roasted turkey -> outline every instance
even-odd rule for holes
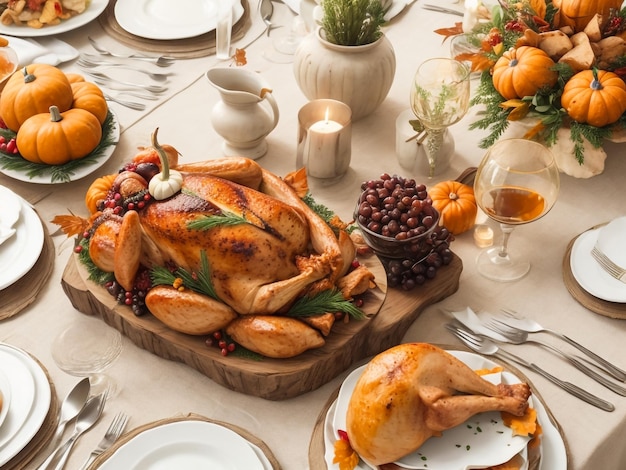
[[[528,399],[531,393],[528,384],[495,385],[485,380],[469,367],[449,353],[433,345],[421,343],[408,343],[394,347],[379,354],[368,364],[358,381],[350,399],[346,418],[347,430],[352,448],[363,458],[372,464],[379,465],[395,461],[418,449],[426,440],[462,423],[477,413],[489,411],[504,411],[517,416],[523,416],[528,406]]]

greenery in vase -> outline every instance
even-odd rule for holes
[[[382,36],[381,25],[385,23],[384,17],[385,9],[380,0],[323,0],[321,4],[323,12],[322,27],[326,40],[337,45],[356,46],[373,43]]]

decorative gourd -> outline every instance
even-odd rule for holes
[[[87,81],[83,81],[81,82],[75,82],[71,84],[73,95],[73,102],[72,107],[77,108],[84,109],[94,114],[101,124],[102,125],[106,119],[108,112],[108,106],[102,90],[95,84]]]
[[[42,113],[47,113],[51,105],[56,106],[61,113],[71,109],[73,98],[71,86],[65,74],[56,67],[45,64],[32,64],[15,72],[8,80],[0,96],[0,115],[9,129],[17,132],[22,124],[30,117]]]
[[[76,73],[66,73],[67,78],[71,85],[72,84],[78,82],[84,82],[85,80],[83,75]]]
[[[522,46],[516,49],[510,49],[501,56],[493,67],[493,84],[497,91],[506,99],[522,98],[533,95],[543,87],[551,87],[557,82],[558,73],[550,69],[555,65],[553,60],[541,49],[530,46]]]
[[[470,229],[474,226],[477,213],[477,208],[473,188],[457,181],[452,180],[438,183],[429,189],[428,193],[432,201],[432,205],[440,212],[440,224],[446,227],[452,234],[457,235],[462,233]]]
[[[98,211],[98,205],[99,201],[106,200],[106,196],[118,174],[117,173],[100,177],[93,181],[86,193],[85,199],[85,203],[90,213],[93,214]]]
[[[569,26],[574,28],[575,32],[583,31],[586,26],[595,14],[600,14],[607,18],[611,8],[619,10],[622,4],[622,0],[553,0],[553,6],[559,9],[558,16],[558,27]]]
[[[151,178],[149,184],[149,193],[157,201],[169,198],[181,190],[183,182],[183,178],[181,173],[175,170],[170,170],[168,160],[168,156],[157,140],[158,127],[152,135],[152,146],[157,152],[160,159],[162,171]]]
[[[581,71],[572,77],[565,85],[561,98],[561,104],[571,118],[580,123],[586,123],[593,126],[602,127],[617,121],[626,110],[626,84],[618,75],[612,72],[593,69]]]
[[[53,165],[59,165],[85,157],[95,149],[102,137],[102,128],[97,118],[89,112],[82,109],[71,109],[61,114],[56,106],[51,106],[48,113],[41,113],[33,116],[24,122],[17,133],[16,143],[19,151],[23,158],[32,162]]]

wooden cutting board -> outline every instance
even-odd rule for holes
[[[399,343],[409,327],[418,317],[425,307],[439,301],[457,291],[463,262],[455,254],[452,263],[439,269],[436,277],[419,287],[407,292],[399,288],[389,289],[380,300],[380,306],[377,313],[366,320],[336,324],[322,348],[308,351],[294,358],[253,360],[233,355],[223,357],[217,348],[210,348],[205,345],[205,337],[187,335],[173,331],[151,315],[135,316],[129,307],[119,305],[106,289],[88,280],[88,275],[75,254],[68,261],[62,279],[63,289],[74,307],[81,312],[101,317],[106,323],[120,331],[138,346],[163,358],[184,363],[194,368],[221,385],[239,392],[272,400],[281,400],[295,397],[316,389],[330,381],[361,359],[374,355]],[[375,272],[377,279],[384,279],[384,268],[373,254],[366,264],[377,263],[382,270],[382,275]]]

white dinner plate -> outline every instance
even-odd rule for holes
[[[4,25],[0,23],[0,33],[18,37],[35,37],[52,36],[73,30],[85,25],[98,17],[104,11],[110,0],[90,0],[89,4],[85,11],[66,20],[62,20],[58,25],[47,26],[40,28],[34,28],[24,25]]]
[[[128,32],[140,37],[159,40],[171,40],[188,38],[198,36],[215,30],[217,25],[218,10],[221,4],[227,1],[233,4],[233,24],[240,19],[244,12],[243,6],[239,0],[177,0],[174,4],[169,0],[118,0],[114,9],[115,18],[121,27]]]
[[[0,280],[0,290],[4,289],[16,282],[29,272],[36,262],[40,255],[43,247],[44,237],[44,232],[41,220],[32,207],[25,201],[21,198],[19,198],[21,205],[20,217],[14,227],[17,232],[0,246]]]
[[[533,399],[533,405],[537,412],[538,420],[542,427],[541,470],[567,470],[567,456],[564,443],[558,430],[551,421],[544,407],[539,400]],[[338,465],[332,463],[334,453],[333,448],[334,442],[338,437],[337,429],[345,429],[345,415],[347,408],[347,404],[343,405],[339,396],[327,413],[324,431],[325,435],[325,460],[329,470],[338,470]],[[473,353],[458,351],[447,351],[474,369],[488,369],[498,366],[495,362]],[[448,444],[442,440],[447,437],[448,429],[442,437],[436,439],[440,448],[449,455],[454,453],[458,442],[452,442]],[[435,465],[438,455],[428,453],[427,468],[434,469],[449,468],[445,466]],[[353,388],[364,367],[362,366],[351,373],[345,380],[344,384],[352,377],[354,381]],[[520,382],[512,373],[504,372],[502,376],[504,382],[509,383]],[[360,460],[357,470],[369,470],[372,468]],[[426,454],[427,446],[431,444],[428,440],[419,450],[419,454]],[[455,469],[465,468],[468,461],[464,460],[460,465],[456,464]],[[424,464],[420,455],[417,464]],[[471,418],[472,426],[474,425],[474,418]],[[498,413],[498,421],[502,421]],[[472,451],[476,444],[472,444]],[[462,425],[458,428],[467,428]],[[349,396],[346,392],[345,396]]]
[[[595,244],[599,234],[599,228],[582,233],[574,242],[570,254],[570,264],[573,276],[580,286],[586,291],[592,295],[606,301],[621,303],[626,303],[626,284],[614,278],[607,273],[591,255],[591,251]]]
[[[78,180],[87,176],[94,172],[105,164],[112,156],[119,140],[120,132],[120,128],[118,118],[114,112],[110,110],[112,117],[112,125],[109,134],[101,138],[110,140],[112,144],[102,149],[102,154],[92,162],[83,165],[75,169],[69,177],[70,182]],[[66,182],[56,179],[53,180],[53,172],[54,166],[50,166],[40,173],[32,175],[27,171],[16,169],[2,168],[0,160],[0,172],[14,179],[28,183],[47,184],[62,184]]]
[[[32,439],[39,430],[49,410],[51,399],[51,389],[45,372],[33,358],[21,349],[0,342],[0,369],[11,379],[12,395],[11,406],[4,424],[0,430],[0,467],[20,452]]]
[[[11,405],[11,392],[12,394],[11,384],[2,370],[0,368],[0,396],[1,400],[0,417],[0,430],[5,420]]]
[[[120,447],[117,451],[100,466],[101,470],[110,470],[122,468],[130,470],[163,470],[175,468],[209,468],[213,470],[265,470],[265,466],[248,442],[238,434],[220,425],[203,421],[190,420],[170,423],[146,430]]]

